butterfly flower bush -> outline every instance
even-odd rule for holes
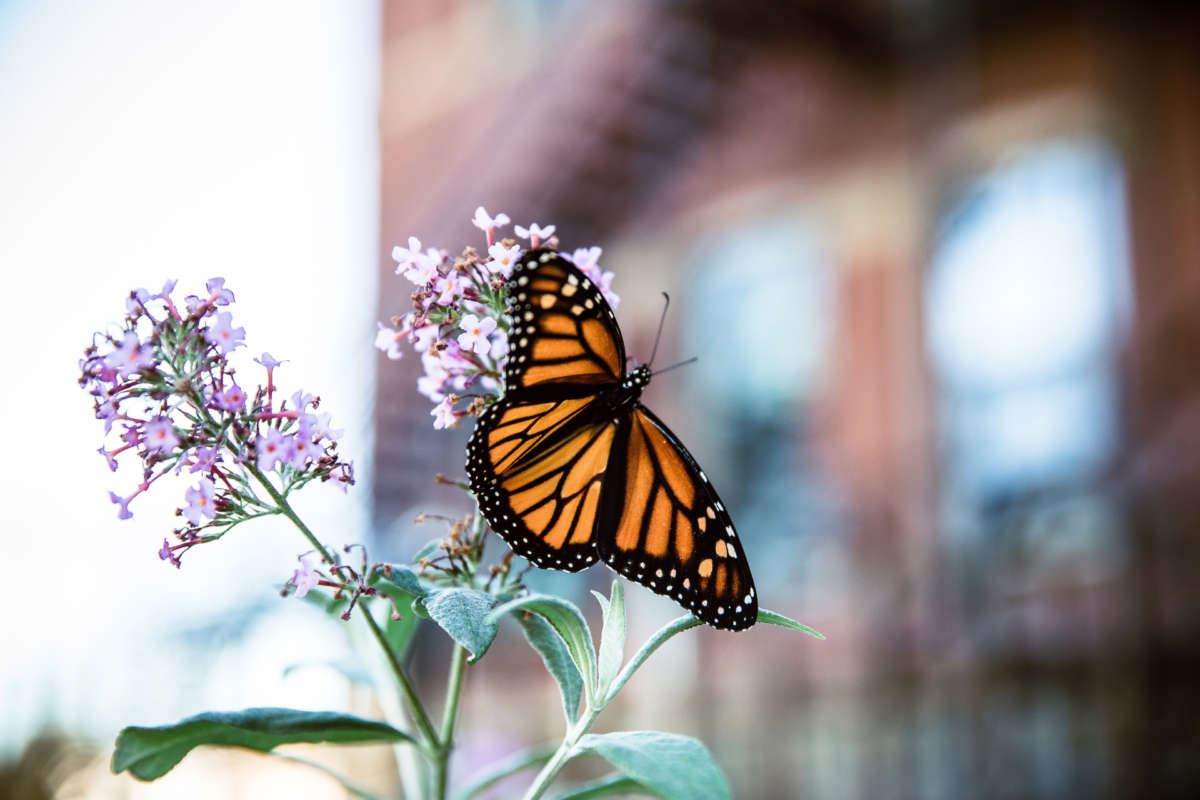
[[[178,298],[173,280],[155,294],[137,288],[126,298],[123,322],[95,336],[81,359],[81,381],[105,436],[99,452],[112,471],[132,463],[131,475],[109,496],[120,520],[133,520],[138,498],[152,490],[175,494],[176,520],[157,552],[163,563],[179,568],[190,549],[217,541],[244,523],[266,515],[287,517],[302,537],[292,566],[280,565],[281,594],[313,604],[349,626],[360,620],[371,652],[362,653],[389,719],[378,722],[336,712],[265,708],[206,713],[159,727],[128,727],[119,734],[112,759],[113,770],[151,781],[167,773],[197,745],[216,744],[268,752],[292,742],[387,743],[410,751],[396,757],[405,797],[443,800],[450,795],[449,768],[463,683],[469,666],[484,656],[508,618],[537,652],[560,690],[565,732],[560,745],[518,753],[496,764],[472,765],[476,773],[452,794],[463,799],[485,795],[499,782],[529,772],[525,800],[544,797],[568,760],[589,753],[606,759],[616,770],[608,777],[558,796],[583,798],[635,793],[685,800],[731,797],[727,780],[702,743],[689,737],[650,731],[592,734],[592,725],[638,668],[671,637],[703,623],[688,614],[666,625],[627,660],[623,585],[615,580],[608,598],[598,593],[601,627],[598,648],[584,613],[568,600],[527,590],[524,581],[528,569],[493,536],[479,506],[455,519],[422,514],[417,521],[444,526],[444,532],[419,550],[408,564],[374,562],[361,544],[328,542],[302,520],[288,498],[313,483],[345,491],[354,484],[353,465],[338,454],[339,431],[316,396],[276,384],[282,362],[267,354],[241,361],[247,333],[234,323],[234,293],[215,277],[199,293]],[[508,280],[525,247],[557,246],[554,226],[514,226],[515,239],[496,236],[511,220],[478,208],[473,222],[486,236],[486,251],[467,246],[457,257],[413,238],[393,251],[397,274],[412,285],[413,308],[379,327],[375,345],[393,360],[411,350],[423,365],[415,390],[430,401],[434,428],[456,428],[501,397],[509,349]],[[440,719],[435,719],[404,664],[422,619],[437,625],[453,643]],[[616,309],[613,274],[599,267],[600,247],[563,252]],[[760,609],[757,620],[821,635],[781,615]],[[374,796],[351,781],[332,773],[354,796]],[[439,482],[473,497],[465,482],[439,476]]]

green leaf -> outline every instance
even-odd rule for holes
[[[300,742],[358,743],[407,741],[416,744],[410,736],[384,723],[335,712],[317,712],[278,708],[253,708],[235,712],[206,712],[186,719],[176,724],[157,727],[126,727],[117,737],[111,765],[114,775],[127,771],[140,780],[151,781],[163,776],[178,764],[193,748],[203,745],[235,746],[266,752],[281,744]]]
[[[726,778],[702,743],[690,737],[651,731],[636,731],[584,735],[576,746],[575,753],[591,752],[601,756],[646,789],[664,800],[731,800],[731,791]]]
[[[583,684],[580,674],[574,663],[563,639],[544,617],[534,614],[518,614],[517,618],[529,643],[538,653],[547,669],[557,682],[561,692],[564,711],[568,724],[576,720]]]
[[[825,636],[812,628],[789,618],[776,612],[760,608],[757,617],[757,622],[771,624],[803,632],[818,639],[825,640]]]
[[[412,563],[419,563],[422,559],[426,558],[439,548],[444,540],[441,538],[435,538],[424,544],[414,555],[412,559]]]
[[[527,611],[540,615],[551,625],[564,642],[570,655],[584,682],[584,689],[588,698],[593,697],[596,674],[596,655],[589,627],[581,611],[573,603],[550,595],[533,594],[507,602],[494,610],[490,618],[497,619],[510,612]]]
[[[462,588],[448,588],[434,591],[414,602],[414,609],[421,608],[452,638],[471,653],[470,664],[479,660],[484,654],[496,636],[497,625],[491,613],[496,600],[493,596],[477,590]]]
[[[605,706],[610,702],[629,680],[637,669],[660,647],[677,634],[703,624],[701,620],[691,615],[685,615],[669,623],[657,632],[644,644],[616,677],[602,701]]]
[[[594,782],[573,789],[564,794],[558,796],[557,800],[589,800],[596,798],[646,792],[645,787],[632,778],[618,773],[600,779]]]
[[[626,619],[623,596],[623,589],[619,580],[614,579],[612,586],[610,599],[605,599],[600,593],[593,591],[603,610],[603,626],[598,657],[598,697],[605,697],[610,685],[620,671],[624,657],[624,651],[626,635]]]
[[[423,597],[431,590],[425,586],[415,571],[405,565],[387,565],[387,568],[379,568],[372,574],[369,583],[381,591],[389,593],[389,589],[394,587],[415,598]]]

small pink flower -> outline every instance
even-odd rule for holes
[[[418,378],[417,384],[418,392],[435,403],[444,399],[445,395],[443,390],[448,376],[440,358],[432,353],[427,352],[422,354],[422,363],[426,374]]]
[[[330,425],[331,421],[331,414],[327,412],[318,414],[303,414],[299,420],[299,433],[314,441],[324,438],[332,442],[336,441],[341,438],[344,433],[344,429],[332,429]]]
[[[394,329],[385,326],[381,323],[377,323],[379,327],[374,343],[376,348],[386,353],[389,360],[398,360],[402,358],[401,342],[403,335]]]
[[[253,359],[258,363],[267,369],[272,370],[286,361],[276,360],[270,353],[264,352],[259,358]]]
[[[315,396],[311,394],[305,393],[301,390],[298,390],[290,396],[289,400],[294,410],[298,411],[302,411],[315,400]]]
[[[520,256],[521,248],[515,245],[507,248],[500,244],[495,244],[489,247],[489,259],[485,265],[489,272],[500,275],[506,278],[511,277],[514,264]]]
[[[209,292],[213,305],[222,306],[228,305],[234,301],[234,295],[231,290],[224,288],[225,278],[218,277],[207,280],[205,289]]]
[[[212,470],[220,459],[220,453],[218,447],[198,447],[193,452],[194,460],[190,466],[189,473],[193,473],[200,472],[204,473]]]
[[[402,274],[411,281],[419,286],[426,286],[438,276],[437,266],[441,259],[440,252],[431,249],[428,254],[421,251],[421,242],[415,237],[409,237],[409,248],[397,246],[393,248],[392,256],[398,263],[396,274]]]
[[[308,592],[319,584],[320,576],[309,558],[301,558],[301,568],[295,570],[291,582],[296,587],[295,598],[303,598]]]
[[[578,269],[594,281],[598,280],[600,274],[598,265],[598,261],[602,253],[602,249],[598,246],[594,246],[589,248],[577,248],[567,259],[572,261]]]
[[[205,339],[211,344],[216,347],[224,354],[228,354],[238,347],[244,344],[245,329],[241,327],[237,328],[232,328],[232,313],[226,311],[217,313],[217,322],[204,330]]]
[[[445,429],[457,426],[458,420],[448,397],[439,402],[430,413],[434,418],[434,425],[435,429]]]
[[[158,553],[161,560],[168,561],[177,567],[181,566],[180,559],[174,554],[173,549],[167,540],[163,539],[163,544]]]
[[[506,225],[511,221],[508,215],[502,212],[493,217],[489,216],[485,208],[482,205],[476,208],[472,224],[476,227],[485,232],[500,226]]]
[[[132,519],[133,514],[129,511],[128,504],[132,498],[123,498],[110,491],[109,493],[110,501],[118,506],[118,518],[122,520]]]
[[[600,276],[600,280],[596,281],[600,289],[602,294],[613,310],[617,308],[621,298],[614,292],[610,288],[615,273],[607,271]]]
[[[242,410],[244,407],[247,399],[245,391],[234,382],[226,389],[222,392],[218,393],[215,398],[215,405],[219,408],[226,411],[235,412]]]
[[[180,441],[168,417],[160,416],[152,419],[145,424],[143,438],[149,452],[170,453],[179,445]]]
[[[269,471],[280,463],[286,463],[290,455],[287,438],[276,428],[268,428],[266,433],[257,438],[255,444],[258,468],[263,471]]]
[[[299,471],[305,469],[307,462],[311,457],[314,461],[320,457],[320,449],[307,434],[303,431],[288,438],[288,449],[290,454],[287,460],[290,465]]]
[[[412,262],[424,256],[423,255],[420,240],[415,237],[410,236],[408,240],[408,248],[397,245],[392,249],[392,257],[398,264],[395,274],[402,274]]]
[[[489,317],[479,319],[474,315],[468,314],[461,319],[460,326],[464,332],[458,336],[457,340],[460,347],[465,351],[473,351],[479,355],[487,355],[491,346],[488,337],[496,328],[497,322]]]
[[[436,279],[435,288],[438,292],[437,301],[439,305],[449,305],[462,296],[465,288],[458,272],[451,269],[449,273]]]
[[[102,447],[97,450],[105,459],[111,471],[115,473],[118,469],[118,464],[112,453]]]
[[[181,510],[191,525],[199,525],[203,519],[212,519],[216,516],[215,497],[215,488],[213,482],[205,478],[200,480],[196,487],[190,488],[185,492],[185,499],[189,505]]]
[[[117,371],[123,377],[134,377],[143,369],[152,367],[154,363],[153,351],[150,347],[143,348],[136,334],[132,330],[125,334],[122,345],[103,359],[106,366]]]
[[[550,238],[554,233],[556,229],[556,225],[549,225],[543,228],[536,223],[532,223],[528,229],[521,226],[515,226],[514,230],[519,237],[530,240],[532,247],[536,247],[539,241]]]

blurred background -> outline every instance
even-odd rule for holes
[[[4,320],[6,339],[39,356],[6,383],[5,418],[23,419],[1,481],[17,500],[2,537],[16,565],[1,672],[3,786],[41,786],[55,796],[340,796],[334,786],[261,757],[209,754],[149,787],[107,775],[104,749],[124,723],[157,724],[207,708],[275,704],[372,712],[369,697],[332,671],[282,669],[344,651],[341,631],[274,599],[293,562],[293,538],[268,526],[174,572],[158,564],[154,508],[118,526],[105,492],[115,480],[95,453],[100,427],[70,382],[89,331],[118,316],[128,287],[223,274],[238,293],[252,349],[293,358],[291,375],[344,421],[361,480],[356,500],[307,498],[318,523],[400,560],[438,531],[412,525],[417,512],[466,513],[462,496],[432,483],[435,471],[458,476],[467,431],[436,433],[415,384],[418,359],[389,362],[369,352],[375,322],[407,310],[410,285],[392,274],[391,248],[411,235],[454,251],[482,240],[468,222],[475,205],[557,227],[563,248],[602,245],[630,354],[648,359],[665,290],[674,298],[659,361],[699,356],[699,364],[656,378],[645,399],[690,445],[737,521],[765,605],[824,631],[825,643],[772,628],[735,635],[706,630],[673,641],[600,720],[602,731],[650,727],[697,736],[709,745],[741,798],[920,798],[1197,797],[1200,780],[1200,223],[1200,13],[1168,3],[895,0],[457,1],[213,3],[185,10],[149,3],[0,3],[0,258],[18,309]],[[509,629],[467,678],[458,775],[490,757],[560,736],[555,688],[521,638]],[[629,586],[633,642],[679,613],[671,602]],[[537,573],[530,582],[581,602],[612,578],[600,567],[578,576]],[[413,654],[415,673],[437,695],[449,647],[429,631]],[[390,753],[336,754],[340,768],[385,791]],[[54,566],[73,575],[70,591],[43,596]]]

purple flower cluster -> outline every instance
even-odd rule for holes
[[[106,436],[117,439],[98,450],[115,473],[119,459],[134,454],[140,462],[141,480],[128,495],[109,493],[121,519],[131,518],[130,503],[169,474],[195,479],[183,493],[184,504],[176,511],[187,523],[175,531],[177,545],[164,541],[159,557],[178,566],[181,555],[193,546],[219,538],[236,525],[252,518],[281,512],[278,501],[311,480],[332,481],[343,490],[354,482],[351,464],[339,460],[335,445],[342,432],[331,427],[329,414],[317,412],[319,400],[299,390],[286,399],[275,389],[274,373],[281,363],[266,353],[256,360],[265,372],[265,383],[249,393],[238,383],[228,357],[244,344],[245,328],[234,327],[232,311],[225,310],[235,299],[220,277],[207,282],[205,295],[186,296],[181,309],[174,299],[174,280],[155,295],[143,289],[133,290],[126,303],[127,314],[118,332],[96,335],[82,358],[80,383],[94,399],[95,416],[104,422]]]
[[[503,376],[508,353],[507,284],[515,264],[524,251],[515,239],[496,239],[496,230],[511,221],[507,214],[489,215],[483,206],[477,208],[472,223],[487,235],[487,257],[468,246],[459,257],[451,258],[447,251],[424,247],[416,237],[409,238],[407,247],[396,246],[392,254],[397,264],[396,272],[415,284],[414,310],[392,319],[392,326],[380,325],[374,345],[392,359],[401,359],[405,341],[420,355],[425,374],[418,379],[418,391],[434,403],[434,428],[455,427],[463,416],[478,414],[486,404],[503,393]],[[613,273],[603,271],[598,264],[602,249],[594,247],[563,254],[599,287],[610,304],[616,309],[620,298],[610,290]],[[528,241],[530,249],[545,245],[556,247],[555,226],[532,223],[529,227],[515,226],[517,236]]]

